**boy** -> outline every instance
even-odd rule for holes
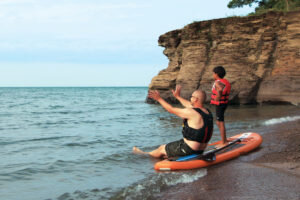
[[[226,73],[225,69],[221,66],[218,66],[213,69],[214,86],[213,84],[212,90],[211,101],[210,103],[216,106],[216,116],[217,120],[216,123],[220,131],[221,136],[222,140],[221,146],[225,146],[228,142],[226,136],[226,131],[224,119],[224,114],[228,103],[231,86],[228,80],[224,79]]]

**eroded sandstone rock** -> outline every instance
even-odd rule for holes
[[[220,65],[224,66],[227,72],[226,78],[232,83],[232,91],[230,97],[230,103],[245,104],[269,102],[286,102],[298,105],[300,100],[300,11],[287,13],[271,12],[260,16],[242,17],[236,17],[196,22],[188,25],[181,29],[172,31],[160,36],[159,41],[160,46],[165,47],[164,54],[168,57],[169,61],[168,67],[160,72],[153,78],[149,87],[150,90],[156,89],[160,91],[162,96],[168,101],[174,103],[176,102],[172,96],[171,89],[175,88],[177,84],[182,85],[183,91],[182,96],[188,98],[194,90],[200,88],[211,94],[211,89],[213,82],[212,71],[214,67]],[[147,99],[147,102],[151,103],[151,99]]]

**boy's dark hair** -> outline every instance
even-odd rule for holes
[[[225,67],[220,66],[216,66],[213,70],[214,74],[215,73],[221,78],[225,77],[226,73],[225,69],[223,68]]]

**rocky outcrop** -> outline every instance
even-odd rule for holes
[[[188,25],[181,29],[172,31],[160,36],[159,41],[159,45],[165,47],[164,54],[169,58],[169,63],[167,68],[159,72],[159,74],[153,78],[149,87],[150,90],[157,89],[166,100],[172,103],[176,102],[172,96],[171,89],[175,88],[177,84],[183,85],[182,96],[188,98],[194,90],[200,88],[210,94],[213,82],[212,71],[214,67],[220,65],[224,66],[227,72],[226,78],[232,83],[232,91],[230,97],[230,103],[245,104],[269,102],[274,102],[278,103],[286,102],[298,105],[300,100],[300,11],[287,13],[271,12],[259,16],[243,17],[235,17],[197,22]],[[147,99],[147,102],[151,103],[151,99]]]

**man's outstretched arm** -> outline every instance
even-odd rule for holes
[[[171,105],[164,100],[164,99],[160,97],[160,93],[156,90],[154,91],[149,91],[148,96],[148,97],[153,99],[160,103],[162,107],[168,111],[170,113],[177,115],[178,117],[185,118],[190,118],[191,113],[190,113],[189,109],[176,108]]]
[[[184,107],[188,108],[192,107],[191,103],[189,103],[191,102],[185,99],[180,96],[181,88],[181,86],[179,85],[177,85],[176,88],[175,92],[173,89],[172,91],[173,95]]]

